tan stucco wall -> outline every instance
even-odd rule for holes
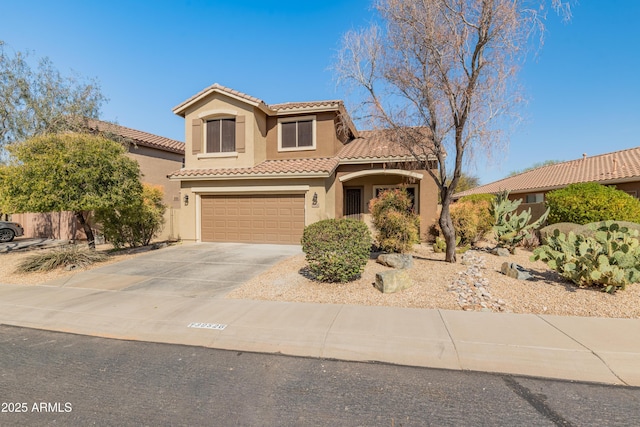
[[[185,162],[186,168],[215,168],[252,167],[264,158],[264,149],[259,146],[265,144],[265,139],[260,130],[264,118],[255,119],[264,113],[247,104],[221,94],[216,93],[207,98],[200,101],[189,107],[185,112],[185,139],[186,143]],[[238,153],[237,157],[227,157],[205,158],[192,153],[192,121],[207,112],[218,110],[229,111],[238,116],[245,116],[245,153]],[[203,132],[203,145],[205,140]],[[201,130],[204,132],[204,125]]]
[[[321,157],[334,157],[343,145],[337,136],[335,123],[336,117],[336,112],[323,112],[321,113],[309,113],[301,114],[301,116],[315,116],[316,120],[316,150],[311,150],[289,151],[278,152],[278,119],[284,117],[267,117],[266,155],[268,159],[316,158]],[[294,117],[296,116],[286,116],[286,118]]]
[[[182,194],[189,196],[189,205],[181,207],[179,228],[181,239],[187,241],[197,241],[199,234],[199,212],[200,206],[199,197],[203,195],[220,194],[282,194],[293,193],[305,195],[305,226],[320,220],[335,217],[334,210],[334,189],[330,184],[331,179],[319,178],[303,178],[301,179],[274,179],[264,180],[256,179],[215,181],[217,180],[187,181],[182,181]],[[318,203],[316,208],[312,203],[314,194],[317,194]],[[296,186],[309,186],[308,190],[303,191],[296,189]],[[245,191],[249,186],[251,191]],[[207,189],[201,192],[197,189]]]
[[[163,200],[167,207],[164,217],[164,227],[155,240],[171,240],[178,239],[180,234],[178,217],[181,204],[180,183],[167,179],[167,175],[178,170],[182,167],[183,155],[178,153],[173,153],[148,147],[130,145],[128,156],[139,163],[143,182],[162,187],[164,195]]]
[[[170,181],[166,176],[180,169],[182,165],[183,154],[171,153],[147,147],[132,145],[129,149],[128,156],[139,163],[142,176],[141,181],[162,187],[165,196],[163,200],[168,207],[180,208],[180,186],[178,182]]]

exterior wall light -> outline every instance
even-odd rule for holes
[[[184,197],[184,205],[187,206],[188,206],[189,202],[189,196],[185,194]]]

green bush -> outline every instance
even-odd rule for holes
[[[96,221],[102,225],[102,231],[106,239],[116,248],[121,248],[127,245],[131,247],[146,246],[160,231],[164,222],[164,214],[166,207],[163,202],[163,193],[161,188],[144,183],[143,186],[142,197],[129,205],[118,209],[103,209],[96,211]]]
[[[582,183],[570,185],[562,189],[552,191],[546,194],[546,203],[550,210],[548,219],[550,224],[562,222],[568,222],[578,224],[584,224],[609,220],[620,221],[640,222],[640,201],[623,191],[596,183]]]
[[[388,252],[393,252],[404,253],[411,249],[413,245],[420,242],[420,220],[418,215],[414,211],[411,206],[411,200],[407,193],[403,188],[384,191],[376,198],[371,200],[369,206],[369,210],[372,214],[373,224],[377,232],[377,243],[381,250]]]
[[[302,240],[302,249],[306,256],[310,271],[317,280],[325,282],[347,282],[357,279],[361,274],[369,258],[372,242],[371,234],[366,224],[360,221],[351,219],[328,219],[311,224],[304,229]]]
[[[109,256],[100,252],[86,248],[82,248],[77,245],[67,245],[47,251],[43,251],[24,259],[18,266],[17,271],[23,273],[41,271],[47,271],[62,267],[70,266],[83,267],[99,262],[107,260]]]
[[[557,229],[553,231],[552,235],[547,236],[547,244],[535,249],[531,261],[542,260],[553,270],[580,286],[602,286],[604,291],[612,293],[619,289],[624,289],[627,284],[640,282],[640,244],[637,230],[630,230],[612,221],[608,221],[595,225],[589,225],[590,231],[594,232],[592,237],[570,232],[566,235]]]

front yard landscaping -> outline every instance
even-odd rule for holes
[[[369,259],[361,278],[349,283],[321,283],[308,278],[304,255],[299,255],[285,260],[228,294],[226,298],[252,299],[282,301],[328,303],[458,310],[463,310],[602,317],[640,318],[640,284],[631,284],[624,290],[609,295],[597,288],[580,288],[551,271],[542,261],[530,262],[531,251],[519,248],[515,254],[508,257],[499,257],[482,250],[468,251],[469,258],[480,258],[480,266],[459,263],[453,264],[443,262],[444,254],[434,253],[431,245],[421,244],[413,247],[414,267],[408,271],[416,286],[395,294],[382,294],[374,286],[376,272],[390,269]],[[480,299],[487,307],[471,303],[470,298],[461,304],[460,294],[464,291],[462,283],[466,283],[475,295],[474,282],[485,281],[485,293],[490,294]],[[523,266],[531,272],[533,279],[523,281],[508,277],[499,272],[503,262],[514,262]]]
[[[230,298],[282,301],[440,309],[603,317],[640,318],[640,284],[631,284],[624,290],[609,295],[597,288],[580,288],[551,271],[542,261],[530,262],[531,250],[517,249],[516,254],[505,257],[498,257],[484,250],[473,250],[465,253],[464,258],[470,258],[472,262],[465,264],[463,260],[453,265],[443,262],[444,254],[434,253],[431,244],[415,245],[411,253],[414,257],[414,267],[408,270],[415,286],[398,293],[383,294],[374,287],[376,273],[390,269],[369,259],[362,275],[358,280],[348,283],[322,283],[310,279],[304,255],[299,255],[285,260],[226,295]],[[48,281],[135,257],[140,254],[122,251],[113,254],[108,261],[69,271],[58,269],[47,272],[25,273],[16,273],[17,266],[26,257],[31,256],[34,252],[21,252],[0,254],[0,283],[28,285],[42,284]],[[499,272],[503,262],[516,262],[532,272],[533,279],[523,281],[508,277]],[[469,298],[464,299],[459,296],[465,293],[465,283],[476,297],[478,289],[474,286],[474,282],[482,283],[486,295],[475,299],[485,303],[486,308]]]

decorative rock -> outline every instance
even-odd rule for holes
[[[527,280],[532,278],[532,275],[525,269],[521,266],[515,263],[510,263],[506,262],[501,265],[501,273],[509,277],[515,278],[519,280]]]
[[[448,291],[453,293],[459,306],[465,311],[506,312],[511,312],[506,306],[506,301],[493,298],[490,292],[490,284],[488,279],[484,277],[482,272],[485,267],[485,257],[479,256],[479,252],[473,250],[469,250],[461,257],[462,263],[467,266],[466,270],[458,272],[458,275],[448,287]]]
[[[491,250],[491,254],[503,257],[507,257],[511,254],[510,253],[506,248],[497,247]]]
[[[390,267],[400,269],[405,269],[413,267],[413,256],[406,254],[402,254],[392,253],[390,254],[382,254],[377,257],[376,261],[381,264]]]
[[[393,293],[398,292],[413,286],[413,284],[406,269],[400,269],[398,270],[391,270],[377,273],[375,284],[376,288],[383,293]]]

